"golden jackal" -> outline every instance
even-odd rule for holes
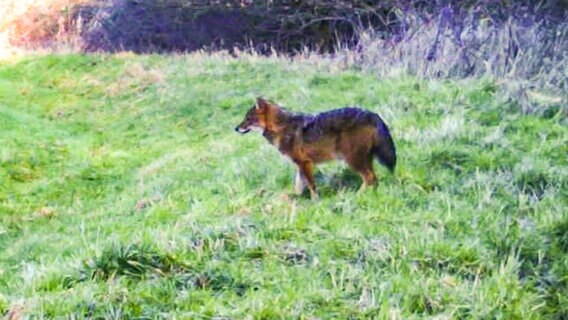
[[[314,115],[290,112],[274,103],[261,98],[257,98],[256,104],[248,111],[243,121],[235,129],[238,133],[246,134],[254,127],[262,129],[264,137],[282,153],[290,158],[298,167],[295,186],[296,193],[301,194],[307,184],[312,198],[317,198],[317,191],[313,176],[314,164],[336,159],[344,159],[353,170],[360,174],[363,180],[362,189],[377,182],[373,168],[373,156],[393,173],[396,165],[396,155],[395,146],[388,128],[379,115],[369,111],[353,107],[343,108],[324,112]]]

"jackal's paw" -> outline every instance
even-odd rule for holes
[[[317,192],[312,192],[310,193],[311,199],[312,200],[319,200],[319,196]]]
[[[301,177],[297,176],[295,182],[294,189],[294,193],[295,191],[296,195],[302,195],[306,188],[306,186],[304,182]]]

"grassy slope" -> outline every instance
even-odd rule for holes
[[[212,316],[271,318],[279,315],[345,318],[349,316],[388,318],[437,315],[474,317],[535,318],[546,315],[568,316],[568,216],[563,212],[568,205],[568,129],[560,114],[544,118],[520,115],[514,104],[501,102],[491,81],[421,81],[410,78],[380,80],[358,71],[338,71],[308,63],[252,58],[232,59],[194,55],[182,57],[88,56],[39,57],[0,65],[0,304],[0,313],[23,306],[24,313],[40,316],[132,316],[205,318]],[[395,177],[378,167],[380,186],[357,196],[358,179],[336,163],[322,166],[318,179],[323,197],[319,202],[291,197],[293,168],[257,134],[240,136],[231,131],[259,93],[297,111],[319,111],[355,103],[379,112],[389,123],[398,146],[399,166]]]

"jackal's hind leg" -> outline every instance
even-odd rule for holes
[[[346,161],[351,168],[361,176],[363,182],[358,192],[363,192],[366,188],[375,184],[377,179],[373,169],[373,162],[372,155],[368,153],[365,149],[361,149],[354,152],[352,152],[346,155]]]
[[[358,191],[358,193],[361,193],[365,191],[367,187],[369,187],[376,184],[377,180],[376,176],[372,168],[370,168],[363,171],[360,171],[359,173],[363,181],[362,185]]]

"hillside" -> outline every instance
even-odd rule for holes
[[[491,79],[454,81],[420,80],[410,77],[382,78],[321,60],[248,57],[232,58],[222,55],[139,56],[123,55],[74,55],[29,57],[15,62],[0,62],[0,275],[0,314],[15,313],[38,317],[242,319],[303,318],[381,318],[404,319],[421,317],[533,319],[568,316],[568,125],[558,105],[540,113],[522,114],[519,105],[503,96]],[[377,164],[378,187],[358,195],[359,178],[337,162],[321,166],[317,179],[322,194],[318,202],[292,196],[294,168],[256,133],[240,136],[232,130],[259,94],[295,111],[316,112],[357,103],[380,114],[389,125],[398,148],[399,165],[394,176]]]

